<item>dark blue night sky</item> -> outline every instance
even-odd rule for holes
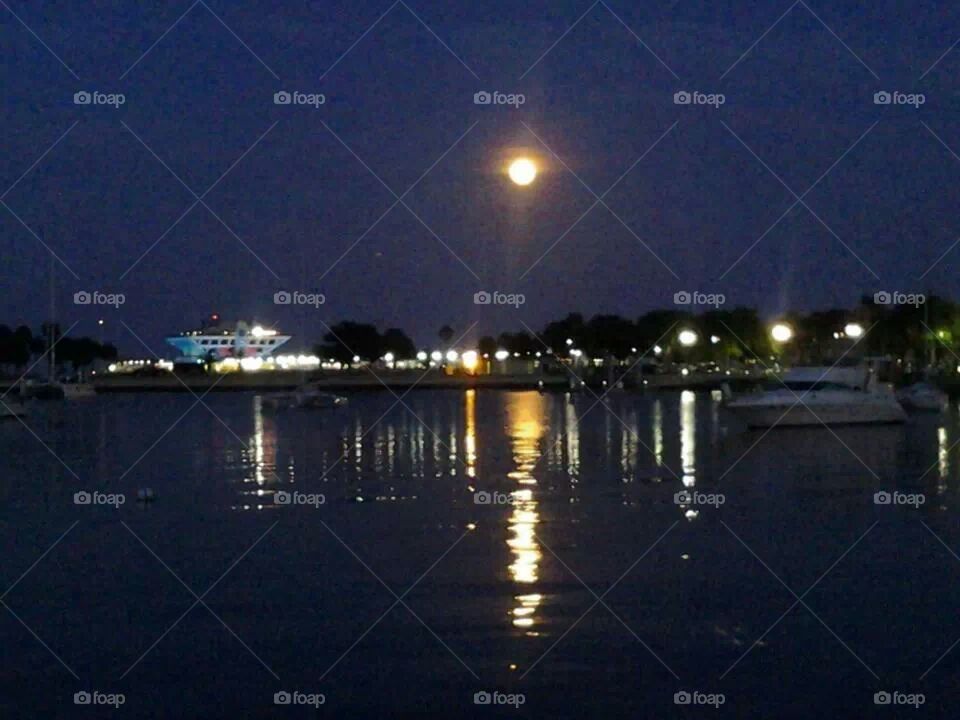
[[[89,335],[106,316],[110,339],[129,352],[143,351],[120,320],[160,352],[164,335],[195,325],[208,312],[269,322],[306,340],[320,339],[324,324],[347,318],[406,328],[420,344],[431,344],[441,324],[483,332],[537,327],[572,310],[636,315],[667,305],[681,288],[724,293],[729,304],[757,305],[764,314],[855,303],[861,294],[886,288],[956,295],[960,246],[937,262],[960,236],[958,83],[960,5],[934,2],[726,3],[524,2],[243,2],[122,3],[67,0],[40,5],[10,0],[0,8],[3,151],[0,162],[0,245],[4,261],[0,322],[37,324],[48,315],[49,255],[31,230],[56,251],[59,321]],[[516,188],[502,174],[504,159],[523,153],[537,158],[542,173],[530,188]],[[83,289],[125,293],[124,307],[108,311],[72,305],[72,293]],[[324,293],[328,302],[318,310],[273,305],[273,293],[285,289]],[[473,293],[482,289],[524,293],[527,303],[519,309],[473,305]],[[474,105],[473,94],[484,89],[525,95],[522,107]],[[322,107],[274,105],[273,95],[282,90],[324,94]],[[722,107],[676,105],[675,91],[723,93]],[[122,107],[73,104],[74,92],[124,93]],[[923,93],[923,106],[874,104],[874,92]]]

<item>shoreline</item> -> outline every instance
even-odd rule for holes
[[[369,373],[343,373],[310,378],[301,371],[266,373],[231,373],[222,375],[192,374],[144,377],[116,375],[97,379],[93,383],[97,393],[146,392],[171,392],[290,391],[308,379],[324,390],[335,391],[406,390],[415,389],[464,389],[570,391],[577,380],[569,374],[528,374],[450,375],[437,371],[382,371],[375,376]],[[691,374],[684,376],[678,374],[645,376],[646,385],[634,385],[627,390],[716,390],[725,382],[735,387],[754,384],[764,379],[757,376],[728,376],[716,373]],[[587,382],[591,388],[604,389],[602,382]]]

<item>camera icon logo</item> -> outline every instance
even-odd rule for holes
[[[79,705],[89,705],[92,701],[92,697],[90,693],[86,691],[75,692],[73,698],[74,704]]]
[[[488,305],[492,303],[492,296],[489,292],[485,291],[481,291],[474,293],[474,303],[478,305]]]
[[[83,291],[79,291],[74,294],[73,298],[75,304],[80,305],[87,305],[91,304],[92,300],[91,292]]]
[[[292,96],[289,92],[285,91],[279,91],[274,94],[274,103],[277,105],[288,105],[292,103]]]
[[[90,93],[86,91],[79,91],[74,94],[73,98],[74,104],[79,105],[89,105],[92,101],[92,97]]]
[[[889,492],[885,491],[878,491],[873,496],[875,504],[880,505],[887,505],[891,504],[892,500],[892,496]]]
[[[287,505],[291,504],[292,499],[292,495],[288,492],[284,491],[279,491],[274,494],[274,503],[277,505]]]
[[[890,293],[886,291],[881,291],[874,294],[874,303],[882,305],[888,305],[892,303],[892,297]]]
[[[890,93],[886,91],[879,91],[874,94],[874,103],[877,105],[889,105],[892,101],[892,97]]]
[[[487,505],[492,504],[493,499],[491,493],[487,491],[479,491],[474,494],[474,500],[475,504],[483,505]]]
[[[492,703],[492,697],[490,693],[486,691],[479,691],[474,694],[473,699],[474,704],[479,705],[488,705]]]
[[[285,691],[279,691],[274,694],[274,705],[288,705],[292,703],[292,696],[289,692]]]
[[[479,105],[488,105],[492,103],[492,94],[486,91],[480,91],[474,94],[474,104]]]
[[[75,493],[74,492],[73,500],[76,505],[88,505],[92,503],[92,496],[90,492],[84,491],[80,491]]]
[[[692,700],[692,696],[689,692],[685,691],[679,691],[674,694],[674,703],[678,705],[687,705],[691,704]]]
[[[279,291],[274,294],[274,303],[280,305],[288,305],[292,303],[292,296],[290,292],[284,291]]]
[[[674,303],[678,305],[688,305],[692,303],[692,295],[687,291],[680,291],[674,294]]]
[[[674,503],[678,505],[691,504],[693,499],[691,495],[688,491],[684,490],[685,491],[680,491],[674,494]]]
[[[691,104],[692,100],[692,94],[686,91],[679,91],[674,94],[673,98],[675,104],[680,105],[687,105]]]
[[[890,693],[886,691],[880,691],[874,694],[874,703],[877,705],[889,705],[892,701],[892,697]]]

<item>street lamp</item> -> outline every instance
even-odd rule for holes
[[[788,343],[794,336],[794,332],[791,326],[785,323],[781,322],[772,326],[770,333],[773,340],[778,343]]]
[[[693,347],[698,343],[699,337],[695,331],[688,329],[684,329],[679,332],[677,338],[681,345],[685,347]]]
[[[849,338],[857,339],[863,336],[864,332],[864,328],[858,323],[847,323],[844,328],[844,332]]]

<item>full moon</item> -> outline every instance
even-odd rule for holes
[[[509,176],[514,183],[523,186],[529,185],[535,179],[537,172],[536,166],[530,159],[524,158],[518,158],[511,163],[508,170]]]

